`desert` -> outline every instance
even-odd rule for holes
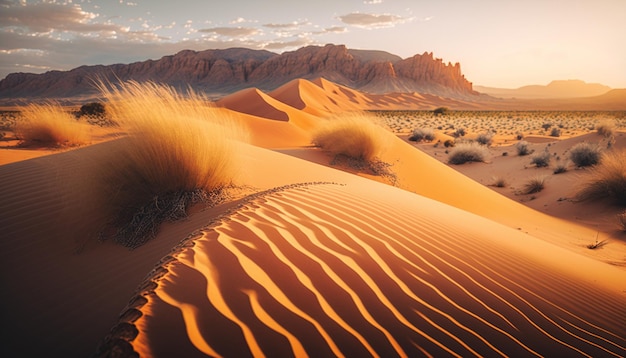
[[[273,31],[286,38],[291,28],[306,28],[310,36],[323,36],[313,20],[283,24],[246,20],[268,12],[260,9],[227,25],[196,30],[208,44],[227,37],[243,46],[198,47],[181,40],[185,48],[157,58],[117,64],[100,59],[49,71],[7,73],[0,83],[0,273],[3,330],[0,350],[3,357],[621,357],[626,351],[626,88],[579,80],[550,80],[544,85],[475,85],[457,62],[446,62],[427,51],[401,56],[369,47],[314,43],[278,53],[269,46],[257,48],[248,39]],[[129,34],[114,19],[101,22],[95,12],[113,11],[104,4],[2,3],[0,32],[19,38],[19,27],[39,38],[58,33],[52,42],[82,31],[108,36],[99,45],[121,44]],[[338,36],[362,30],[385,33],[405,24],[425,26],[432,20],[357,11],[334,18],[348,28],[325,31]],[[35,55],[28,66],[10,65],[16,50],[0,52],[1,69],[44,66]],[[73,26],[32,21],[44,11],[61,16]],[[394,9],[387,1],[367,1],[360,7]],[[146,7],[143,3],[119,2],[129,14]],[[152,28],[154,34],[183,24]],[[78,36],[83,46],[97,37]],[[132,33],[134,40],[150,31]]]

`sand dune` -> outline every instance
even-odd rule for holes
[[[624,356],[626,352],[626,324],[624,320],[626,270],[589,257],[569,245],[570,240],[595,234],[591,229],[540,213],[495,192],[397,138],[379,158],[392,165],[398,188],[379,182],[384,179],[332,164],[329,154],[310,146],[310,131],[325,114],[347,109],[393,108],[414,99],[423,106],[435,106],[441,99],[424,95],[390,95],[384,100],[321,80],[295,81],[270,94],[248,89],[223,99],[220,106],[249,129],[252,145],[240,143],[242,158],[241,197],[218,207],[196,211],[180,222],[164,224],[156,238],[132,251],[96,238],[104,218],[91,187],[104,154],[117,150],[123,138],[32,159],[15,158],[19,153],[2,149],[0,171],[0,247],[3,321],[2,356],[91,356],[95,351],[104,356],[118,348],[130,355],[134,349],[143,356],[499,356]]]
[[[387,188],[364,185],[319,184],[287,189],[257,197],[189,238],[195,246],[181,249],[165,266],[168,272],[153,280],[158,286],[152,291],[143,293],[148,300],[140,309],[144,315],[135,322],[139,332],[133,347],[146,356],[167,356],[175,351],[188,356],[307,356],[466,356],[470,355],[537,356],[620,356],[626,353],[626,326],[621,318],[625,298],[618,291],[620,284],[608,289],[579,274],[580,263],[611,276],[610,268],[561,251],[502,226],[418,196]],[[173,326],[177,332],[188,332],[184,347],[169,341]],[[541,252],[513,247],[508,242],[522,240]],[[558,256],[558,265],[546,257],[547,251]]]

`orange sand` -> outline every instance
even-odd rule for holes
[[[114,347],[135,350],[143,356],[283,356],[287,355],[334,356],[474,356],[624,356],[626,352],[626,325],[622,318],[626,300],[626,270],[577,245],[595,232],[587,226],[541,213],[493,191],[397,138],[381,158],[392,164],[398,188],[331,166],[327,153],[306,146],[317,118],[343,109],[390,108],[407,101],[408,95],[379,97],[362,94],[320,79],[313,82],[297,80],[269,94],[247,89],[219,102],[249,128],[252,145],[240,145],[246,161],[242,184],[258,193],[208,210],[196,211],[186,220],[164,224],[156,239],[132,251],[94,238],[103,214],[93,202],[88,185],[102,154],[117,147],[118,139],[28,160],[14,159],[15,151],[0,149],[4,165],[0,165],[0,253],[3,264],[3,356],[85,356]],[[432,96],[409,96],[428,107],[446,100]]]

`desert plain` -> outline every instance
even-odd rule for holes
[[[626,355],[626,222],[624,211],[626,112],[622,110],[560,110],[545,101],[515,108],[502,101],[472,103],[419,94],[370,95],[319,78],[294,80],[268,93],[251,87],[212,102],[198,94],[182,94],[164,85],[129,82],[114,90],[101,85],[107,119],[85,116],[71,122],[77,135],[41,142],[23,114],[30,109],[36,117],[59,106],[20,107],[4,112],[0,147],[0,253],[2,261],[2,356],[192,357],[299,356],[408,356],[621,357]],[[619,163],[622,203],[613,188],[580,195],[602,177],[605,163]],[[578,161],[574,148],[584,146],[599,159],[593,165]],[[461,150],[478,152],[463,164],[453,164],[452,155]],[[438,115],[435,108],[450,107]]]

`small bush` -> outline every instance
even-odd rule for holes
[[[453,140],[447,139],[449,140],[444,141],[444,146],[447,148],[454,147],[455,145],[455,141]]]
[[[486,146],[490,146],[492,143],[494,135],[492,132],[484,132],[486,133],[482,133],[477,136],[476,141],[477,142],[482,145]]]
[[[445,107],[439,107],[434,110],[433,111],[434,115],[438,116],[439,115],[445,115],[449,113],[449,108]]]
[[[571,148],[570,153],[570,160],[578,167],[585,167],[595,165],[599,163],[601,158],[601,150],[599,146],[595,144],[591,144],[586,142],[582,142],[577,144]]]
[[[463,143],[459,144],[452,149],[449,154],[448,162],[451,164],[463,164],[469,162],[485,162],[489,154],[488,149],[484,146],[474,142],[469,143]]]
[[[502,188],[506,186],[507,184],[505,179],[501,177],[494,177],[493,180],[492,186],[499,187],[497,188]]]
[[[537,154],[531,157],[531,164],[537,165],[535,166],[537,167],[548,167],[551,159],[551,156],[549,152],[545,151],[543,153]]]
[[[106,112],[104,104],[103,104],[99,102],[90,102],[92,103],[88,103],[81,106],[79,112],[79,116],[104,116]]]
[[[457,128],[453,134],[454,137],[457,138],[462,137],[466,135],[466,130],[463,128]]]
[[[379,126],[369,117],[363,114],[355,114],[353,113],[330,119],[313,133],[312,140],[313,144],[329,152],[334,155],[344,155],[351,158],[369,161],[375,161],[389,142],[391,133]]]
[[[551,131],[550,136],[555,137],[560,137],[561,135],[561,129],[554,127]]]
[[[423,141],[430,142],[434,140],[435,138],[435,134],[433,129],[431,128],[416,128],[418,129],[414,129],[411,135],[408,139],[410,141],[414,141],[419,142]]]
[[[552,127],[552,123],[543,123],[541,127],[546,131],[550,128]]]
[[[77,122],[73,116],[59,105],[47,104],[30,104],[21,113],[21,120],[16,121],[15,130],[16,137],[21,140],[23,145],[28,146],[44,146],[53,147],[74,146],[89,143],[89,130],[87,126]]]
[[[537,176],[528,180],[528,181],[524,186],[523,193],[526,194],[531,194],[541,192],[545,187],[545,176]]]
[[[519,141],[515,146],[516,151],[519,156],[523,156],[531,154],[534,150],[530,149],[529,147],[529,143],[526,141]]]
[[[612,199],[621,205],[626,205],[626,150],[625,150],[604,155],[600,164],[593,168],[590,172],[588,177],[583,183],[581,188],[577,194],[577,198],[580,200]]]
[[[554,168],[553,172],[554,174],[558,174],[565,173],[567,170],[567,163],[557,163],[557,164]]]
[[[614,135],[615,129],[616,126],[614,121],[608,120],[606,120],[599,123],[595,126],[595,128],[598,134],[603,136],[606,138],[608,138]]]

